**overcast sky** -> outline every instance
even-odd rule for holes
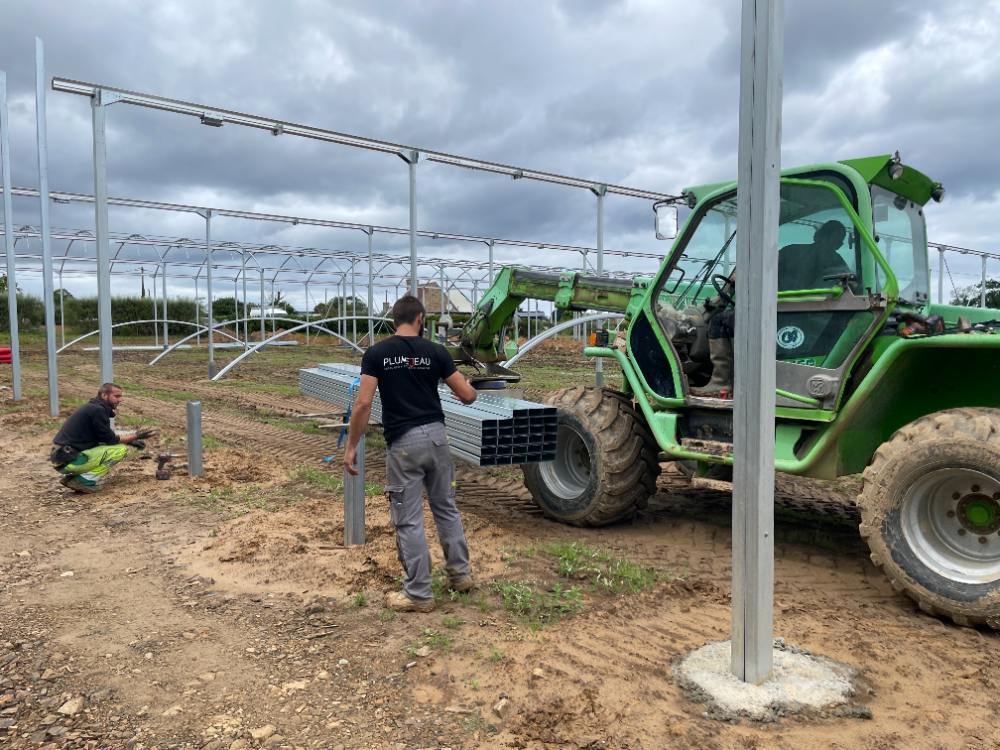
[[[431,149],[675,194],[688,185],[736,177],[740,4],[734,0],[703,1],[345,2],[330,0],[175,2],[5,0],[0,18],[0,69],[7,71],[15,185],[37,187],[34,111],[34,36],[44,39],[48,75],[102,83]],[[788,0],[786,9],[782,166],[901,151],[904,160],[946,184],[947,199],[927,211],[930,239],[985,250],[1000,251],[1000,54],[1000,2],[897,2]],[[109,109],[109,194],[406,227],[408,220],[406,164],[392,156],[228,126],[208,129],[192,118],[117,105]],[[587,245],[595,244],[595,199],[591,193],[421,162],[417,173],[421,229]],[[48,91],[51,189],[92,193],[90,111],[86,98]],[[361,233],[221,219],[212,230],[217,239],[363,251],[366,240]],[[666,245],[653,239],[650,202],[609,196],[606,211],[606,247],[664,252]],[[198,217],[111,208],[111,231],[175,237],[203,236]],[[87,230],[93,226],[92,208],[52,205],[53,227]],[[497,259],[560,266],[580,262],[567,253],[498,251]],[[424,241],[419,250],[427,256],[485,255],[485,247]],[[950,265],[958,285],[976,280],[978,261],[955,258]],[[15,224],[39,224],[37,201],[16,199]],[[377,250],[407,253],[406,238],[377,237]],[[606,268],[651,271],[651,263],[609,258]],[[72,279],[64,285],[74,293],[93,293],[94,279]],[[41,287],[36,274],[18,280],[29,292]]]

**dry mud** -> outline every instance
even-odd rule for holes
[[[220,445],[206,454],[206,476],[156,481],[153,462],[130,457],[99,496],[75,496],[60,488],[45,459],[53,428],[42,394],[2,413],[0,464],[0,746],[12,748],[447,748],[900,748],[999,748],[1000,637],[992,632],[960,628],[922,614],[872,568],[845,501],[852,487],[793,482],[781,485],[775,563],[775,632],[792,644],[856,668],[865,687],[850,715],[781,718],[767,724],[717,720],[675,682],[672,666],[692,649],[729,637],[730,499],[717,493],[681,493],[684,484],[668,472],[651,507],[630,522],[599,530],[574,529],[547,521],[534,511],[515,473],[461,471],[459,496],[480,589],[470,598],[442,597],[436,612],[389,617],[379,603],[397,584],[399,569],[384,499],[374,486],[367,510],[367,545],[344,549],[342,498],[322,457],[334,452],[335,439],[261,421],[263,417],[320,410],[308,400],[196,382],[180,371],[172,374],[205,401],[205,429]],[[586,575],[565,579],[547,548],[572,541],[658,570],[658,583],[640,593],[606,593],[594,588]],[[544,589],[578,585],[583,607],[543,626],[505,610],[495,586],[524,580]],[[174,446],[183,426],[183,402],[127,392],[122,413],[156,419]],[[82,358],[64,379],[63,392],[85,397],[91,389],[93,360]],[[382,484],[384,461],[373,447],[368,482]],[[176,381],[166,369],[149,386],[164,389]],[[28,381],[35,390],[45,381],[37,372]],[[441,554],[431,538],[435,566]]]

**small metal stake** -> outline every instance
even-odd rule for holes
[[[201,411],[201,401],[187,401],[187,437],[188,459],[188,472],[190,476],[202,476],[203,470],[202,430]]]
[[[365,436],[362,435],[357,447],[356,462],[358,473],[355,477],[345,470],[344,477],[344,518],[345,546],[365,544]]]

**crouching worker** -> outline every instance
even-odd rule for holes
[[[395,529],[398,557],[404,571],[403,591],[388,594],[385,605],[394,610],[427,612],[435,608],[431,587],[431,562],[424,527],[422,494],[425,489],[445,559],[449,589],[466,592],[473,587],[467,542],[455,499],[454,472],[437,384],[442,380],[463,403],[471,404],[478,393],[456,369],[452,358],[444,347],[422,337],[425,307],[414,295],[400,297],[391,310],[397,334],[370,347],[363,355],[360,386],[351,416],[348,442],[343,459],[346,471],[356,476],[356,448],[367,425],[376,388],[380,396],[385,440],[388,446],[386,493],[389,499],[391,519]]]
[[[96,493],[112,467],[125,458],[128,443],[139,449],[146,447],[142,440],[155,434],[156,430],[142,430],[130,436],[121,437],[111,428],[111,420],[123,398],[123,388],[113,383],[104,383],[99,390],[97,396],[76,410],[66,421],[53,440],[54,446],[49,458],[58,472],[64,475],[60,483],[78,493]]]

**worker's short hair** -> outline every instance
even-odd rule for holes
[[[426,314],[425,308],[422,302],[416,297],[412,295],[404,295],[395,302],[391,310],[393,321],[396,326],[414,323],[418,315]]]
[[[98,391],[98,397],[111,394],[114,389],[117,389],[123,391],[124,389],[119,385],[115,383],[111,382],[104,382],[100,387]]]

